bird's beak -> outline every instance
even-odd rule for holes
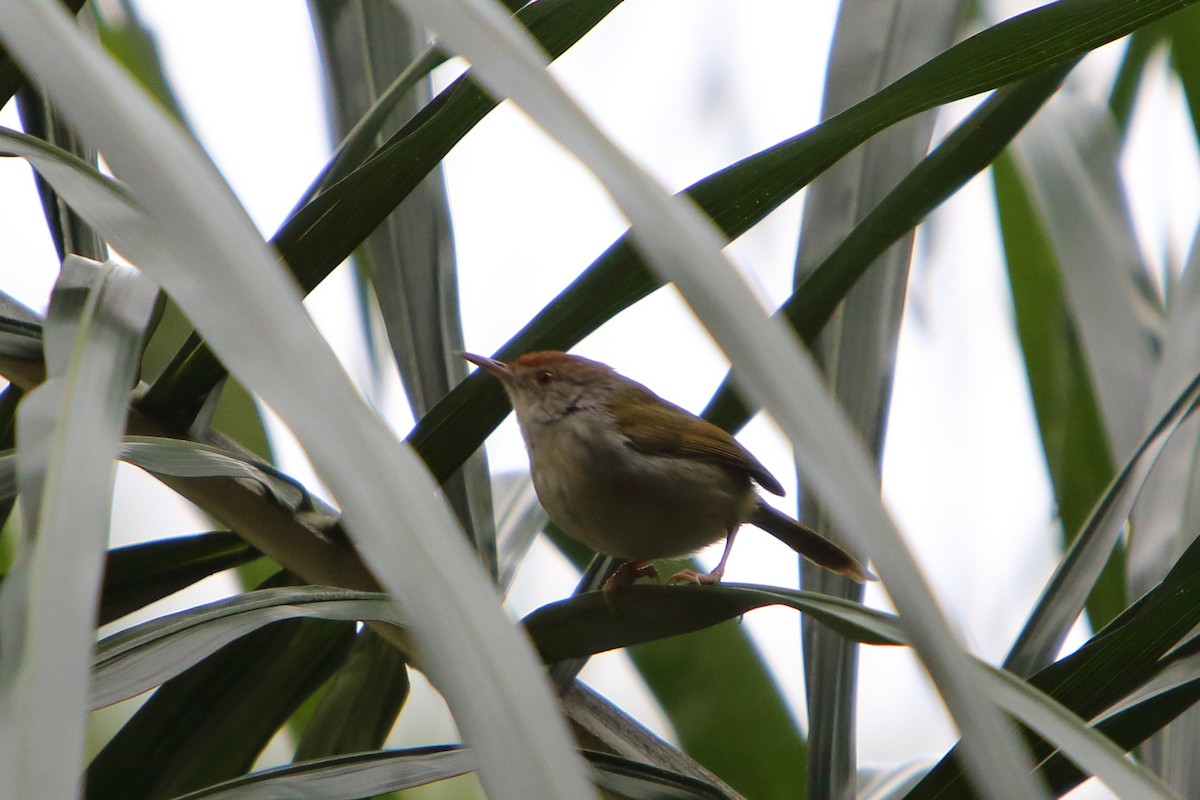
[[[487,372],[502,380],[511,377],[511,371],[506,363],[487,357],[467,352],[459,352],[458,355]]]

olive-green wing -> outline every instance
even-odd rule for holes
[[[778,480],[748,451],[726,431],[687,411],[663,400],[646,388],[638,386],[621,390],[613,399],[610,409],[620,431],[628,438],[633,449],[646,454],[697,459],[726,465],[744,471],[767,491],[782,496],[785,492]],[[665,407],[673,413],[664,413],[658,403]]]

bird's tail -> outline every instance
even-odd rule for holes
[[[821,567],[860,583],[877,578],[851,555],[811,528],[793,519],[765,502],[759,502],[750,519],[750,523],[770,533],[801,555]]]

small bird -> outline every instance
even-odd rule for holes
[[[599,553],[627,560],[603,587],[607,591],[657,573],[650,560],[685,556],[724,538],[726,547],[717,566],[707,574],[686,570],[671,577],[671,582],[719,583],[738,529],[746,521],[770,533],[816,564],[861,583],[874,577],[856,559],[808,527],[764,502],[753,487],[755,483],[778,496],[785,493],[779,481],[726,431],[668,401],[602,363],[557,351],[527,353],[508,364],[468,352],[459,355],[499,379],[513,406],[530,457],[533,485],[548,516],[567,534]]]

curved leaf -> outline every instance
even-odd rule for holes
[[[282,506],[292,511],[310,510],[315,502],[303,486],[289,476],[253,456],[191,440],[132,435],[124,437],[118,453],[118,458],[154,474],[177,477],[231,477],[251,480],[263,487]],[[12,497],[16,492],[16,463],[14,455],[0,455],[0,498]]]
[[[1125,758],[1125,752],[1103,735],[1089,728],[1085,721],[1031,686],[1003,670],[986,668],[980,670],[990,677],[990,689],[997,698],[997,702],[1016,718],[1051,742],[1081,767],[1101,780],[1120,797],[1172,800],[1176,797],[1159,779],[1143,767]]]
[[[1157,732],[1187,709],[1193,708],[1200,699],[1200,681],[1192,681],[1149,698],[1123,711],[1111,718],[1104,719],[1095,726],[1099,731],[1126,750],[1131,750],[1141,744],[1153,733]],[[1055,791],[1061,795],[1066,793],[1090,777],[1082,772],[1061,754],[1056,753],[1044,762],[1039,768]]]
[[[117,633],[102,640],[97,646],[94,660],[91,707],[97,708],[135,696],[178,674],[202,657],[215,652],[229,643],[271,623],[292,619],[319,619],[353,621],[378,620],[401,626],[406,625],[395,604],[385,595],[321,587],[261,589],[152,620]]]
[[[227,450],[195,441],[143,436],[126,436],[121,447],[120,458],[149,472],[178,477],[234,477],[252,480],[262,486],[283,506],[293,511],[310,508],[313,500],[301,484],[263,461],[249,457],[242,457]]]
[[[476,760],[469,750],[444,746],[434,746],[396,751],[367,752],[318,760],[268,770],[181,796],[175,800],[258,800],[263,797],[319,797],[323,800],[350,800],[412,788],[468,773],[476,768]],[[591,764],[593,782],[612,796],[634,800],[731,800],[729,795],[698,780],[609,754],[582,751]]]
[[[357,800],[392,791],[399,791],[461,775],[476,769],[477,760],[470,751],[445,745],[400,751],[385,751],[327,758],[271,769],[183,795],[175,800],[259,800],[265,796],[285,797],[290,796],[320,797],[324,800]]]
[[[52,298],[44,335],[48,380],[25,398],[18,415],[18,466],[27,539],[0,590],[0,627],[6,632],[0,644],[0,714],[7,722],[0,730],[0,784],[11,797],[67,797],[74,793],[83,764],[88,670],[94,638],[93,624],[110,516],[115,454],[126,421],[128,390],[137,375],[142,340],[153,306],[157,289],[134,269],[110,262],[103,265],[73,256],[66,259]]]
[[[593,592],[543,606],[526,616],[523,622],[544,660],[550,663],[691,632],[728,620],[765,605],[786,605],[814,616],[848,638],[867,644],[894,645],[907,643],[907,638],[896,617],[840,598],[803,591],[724,583],[713,586],[673,586],[633,585],[614,592]]]

